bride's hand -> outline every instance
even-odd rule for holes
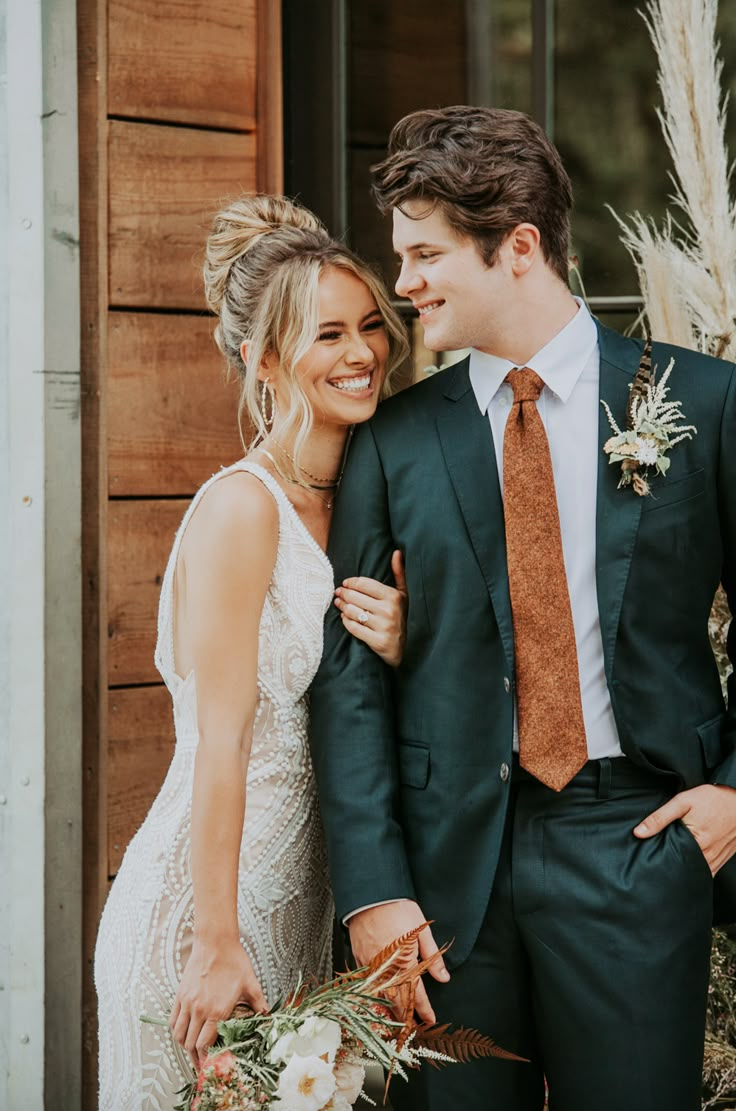
[[[395,582],[395,588],[366,577],[347,578],[336,591],[335,604],[340,610],[344,627],[355,637],[368,645],[387,664],[396,668],[402,661],[406,638],[406,618],[408,598],[402,553],[397,549],[392,555],[391,566]]]
[[[238,940],[226,944],[208,945],[195,938],[191,954],[185,968],[170,1018],[170,1025],[174,1039],[188,1051],[196,1070],[207,1054],[207,1050],[216,1040],[218,1022],[229,1018],[236,1004],[244,1002],[255,1011],[266,1011],[268,1006],[248,955]]]

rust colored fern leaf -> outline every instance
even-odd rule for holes
[[[431,1049],[450,1057],[460,1063],[466,1063],[471,1060],[492,1057],[522,1062],[528,1060],[500,1047],[490,1038],[473,1029],[461,1027],[454,1031],[450,1031],[449,1024],[430,1026],[424,1024],[417,1027],[414,1039],[415,1045]]]
[[[363,979],[373,974],[391,957],[395,955],[398,963],[400,959],[408,955],[408,951],[416,943],[419,934],[432,923],[426,921],[391,942],[375,956],[363,971]]]
[[[430,957],[416,962],[397,972],[391,980],[391,991],[399,987],[408,982],[414,982],[424,974],[436,960],[446,952],[452,943],[446,943],[435,953]]]
[[[403,1018],[404,1025],[397,1037],[397,1046],[401,1049],[415,1028],[414,1017],[417,983],[417,979],[411,979],[398,988],[393,1004],[393,1009],[399,1018]]]

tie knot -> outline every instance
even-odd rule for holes
[[[535,371],[527,367],[510,371],[504,380],[511,385],[514,396],[514,403],[529,401],[537,401],[545,384]]]

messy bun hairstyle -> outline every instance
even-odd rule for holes
[[[392,308],[381,280],[345,246],[332,239],[315,215],[284,197],[268,195],[245,195],[233,200],[217,214],[205,248],[204,281],[207,303],[218,319],[214,338],[230,366],[240,375],[242,383],[239,416],[242,436],[244,414],[253,432],[247,451],[268,434],[261,411],[258,372],[266,355],[275,357],[280,368],[279,381],[288,411],[278,413],[280,433],[295,432],[295,456],[297,460],[314,423],[311,407],[294,369],[318,337],[318,284],[321,273],[328,267],[346,270],[365,282],[385,320],[389,344],[389,358],[382,396],[390,392],[390,374],[408,353],[404,327]],[[248,357],[244,363],[240,349],[245,340]]]

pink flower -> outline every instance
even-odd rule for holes
[[[233,1053],[229,1050],[225,1050],[213,1056],[208,1062],[207,1066],[214,1076],[221,1079],[228,1079],[237,1071],[238,1065],[237,1059]]]

